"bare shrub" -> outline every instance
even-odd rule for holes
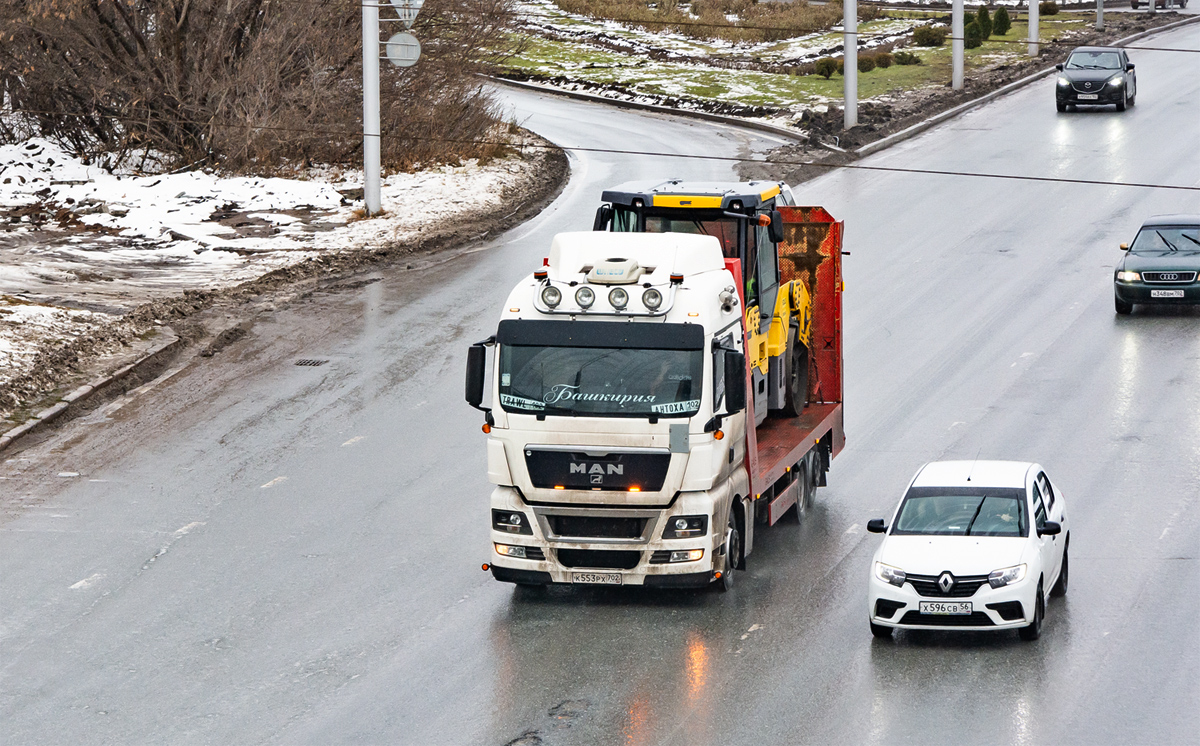
[[[829,28],[841,19],[841,8],[832,4],[813,6],[800,0],[788,3],[765,2],[759,3],[752,0],[695,0],[689,8],[698,19],[682,12],[676,0],[554,0],[562,10],[597,19],[622,21],[656,32],[673,32],[697,38],[752,42],[775,41]],[[737,21],[730,21],[726,16],[737,16]]]
[[[261,170],[303,161],[339,162],[361,158],[361,17],[356,4],[315,2],[299,5],[268,0],[0,0],[0,92],[7,106],[21,113],[28,132],[0,129],[0,139],[32,133],[52,137],[84,155],[100,151],[116,153],[120,160],[155,150],[179,165],[202,164]],[[512,0],[428,0],[413,30],[424,46],[420,63],[403,71],[383,62],[381,75],[383,150],[386,166],[398,168],[484,156],[500,147],[474,144],[496,126],[494,106],[472,73],[484,71],[514,50],[507,33],[513,20]]]

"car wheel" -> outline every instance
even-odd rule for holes
[[[1066,546],[1063,553],[1060,574],[1057,581],[1051,590],[1051,595],[1057,597],[1065,596],[1067,592],[1069,579],[1069,562],[1068,560],[1069,546]]]
[[[1122,95],[1122,99],[1116,105],[1116,110],[1119,112],[1124,112],[1127,107],[1128,98],[1127,97],[1127,90],[1123,90]]]
[[[882,639],[888,639],[892,637],[894,628],[876,624],[871,621],[870,626],[871,633],[874,637]]]
[[[799,329],[790,328],[788,344],[785,359],[785,398],[782,410],[786,416],[800,416],[807,402],[809,365],[808,360],[808,350],[798,339]]]
[[[1132,303],[1124,301],[1120,298],[1114,295],[1114,301],[1116,313],[1122,315],[1127,315],[1131,314],[1133,305]]]
[[[721,576],[718,582],[718,588],[723,594],[730,591],[734,588],[735,568],[740,562],[741,553],[740,536],[737,529],[733,511],[731,507],[727,529],[725,547],[725,561]]]
[[[1131,8],[1134,10],[1138,9],[1139,5],[1137,1],[1138,0],[1131,0]]]
[[[1044,600],[1043,587],[1040,580],[1036,592],[1034,617],[1033,621],[1028,625],[1018,630],[1021,640],[1032,641],[1037,640],[1040,636],[1044,615]]]
[[[1056,101],[1056,108],[1058,112],[1067,112],[1067,104],[1064,102]]]

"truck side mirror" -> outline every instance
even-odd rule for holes
[[[613,214],[613,209],[611,205],[606,204],[599,207],[596,212],[593,228],[592,231],[606,231],[612,220]]]
[[[884,520],[876,518],[878,519],[870,519],[867,524],[867,530],[871,533],[885,533],[887,529],[887,526]]]
[[[726,411],[731,414],[744,410],[746,406],[746,363],[745,356],[742,352],[727,351],[724,355],[724,367]]]
[[[468,350],[465,385],[465,398],[468,404],[477,409],[482,409],[481,405],[483,400],[485,381],[486,357],[486,347],[480,344],[470,346]]]
[[[770,213],[770,223],[768,227],[769,238],[774,243],[781,243],[784,239],[784,226],[782,217],[780,211],[772,210]]]

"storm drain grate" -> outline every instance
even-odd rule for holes
[[[330,361],[326,359],[300,359],[295,362],[295,366],[307,366],[314,367],[324,365]]]

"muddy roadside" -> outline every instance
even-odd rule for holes
[[[44,345],[27,368],[0,386],[0,435],[31,419],[35,413],[60,401],[67,392],[134,363],[165,336],[177,335],[181,341],[147,365],[104,389],[102,394],[72,404],[65,414],[74,415],[87,411],[153,378],[167,366],[191,355],[212,356],[247,331],[259,313],[280,308],[318,291],[328,292],[360,287],[372,281],[363,276],[373,271],[396,272],[412,271],[460,254],[482,241],[531,219],[555,199],[570,177],[566,155],[547,141],[527,133],[537,145],[524,150],[530,176],[507,187],[492,207],[470,215],[470,220],[435,220],[421,230],[417,237],[358,249],[326,251],[228,287],[190,290],[144,302],[106,323],[91,326],[58,346]]]

